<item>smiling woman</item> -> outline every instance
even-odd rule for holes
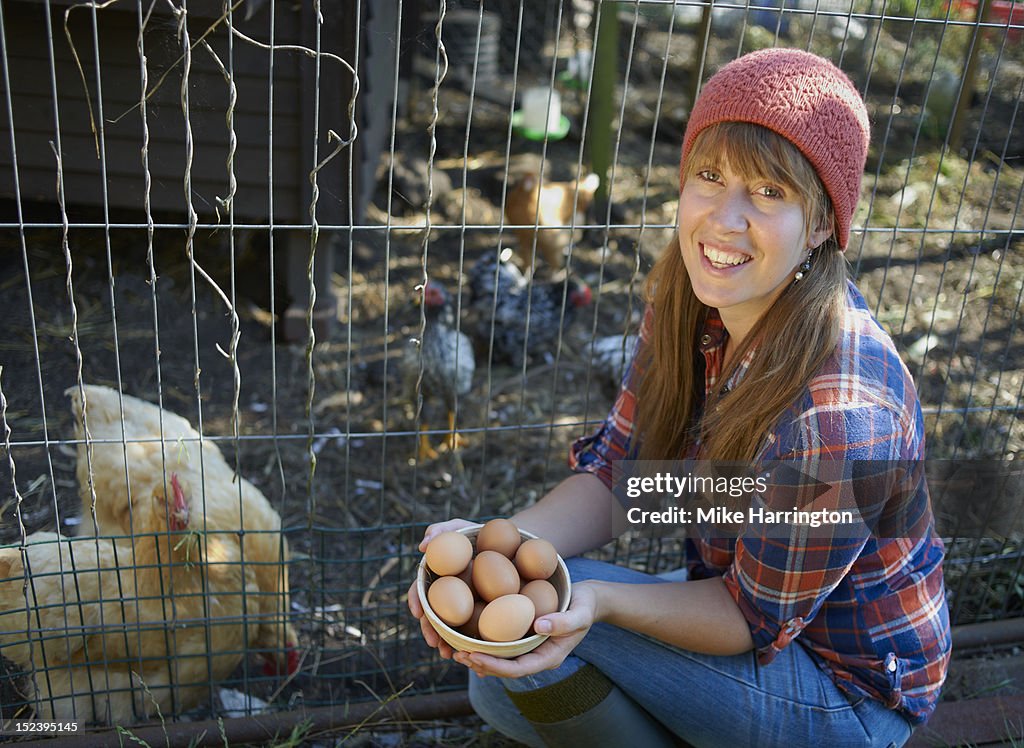
[[[512,519],[520,527],[547,538],[567,561],[573,585],[569,610],[537,617],[534,631],[551,636],[535,650],[512,661],[452,650],[424,625],[427,642],[472,669],[469,695],[478,713],[499,730],[529,745],[671,745],[680,738],[695,746],[900,746],[934,710],[951,650],[942,572],[943,546],[935,532],[923,470],[923,417],[911,376],[847,275],[844,258],[867,152],[869,129],[865,104],[847,77],[829,61],[803,51],[771,48],[733,60],[707,82],[691,113],[682,149],[678,230],[648,277],[646,314],[634,358],[612,410],[600,431],[575,443],[569,465],[576,473]],[[727,507],[724,501],[686,524],[687,581],[667,581],[603,563],[571,557],[606,543],[636,508],[613,478],[614,463],[638,460],[728,461],[767,479]],[[845,521],[840,508],[878,511],[887,523]],[[465,522],[453,520],[428,527],[425,541]],[[423,617],[415,591],[410,591],[410,609]],[[787,474],[812,478],[808,485],[781,478]],[[734,526],[725,534],[716,526],[724,518]]]
[[[826,194],[816,174],[797,149],[781,136],[763,128],[746,123],[722,123],[706,129],[697,137],[682,184],[678,217],[678,236],[682,257],[696,296],[705,306],[717,308],[730,332],[733,344],[739,343],[795,277],[800,267],[833,232],[825,201],[815,197]],[[734,143],[731,162],[726,155],[725,143]],[[817,204],[818,211],[807,209]]]

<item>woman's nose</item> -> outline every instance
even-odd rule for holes
[[[710,214],[711,219],[716,229],[726,232],[741,232],[746,230],[748,225],[748,218],[749,200],[746,193],[735,190],[725,190],[717,196]]]

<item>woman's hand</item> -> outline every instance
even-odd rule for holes
[[[451,659],[454,653],[453,649],[440,637],[426,618],[418,594],[415,579],[407,592],[407,603],[412,615],[419,620],[423,637],[426,642],[430,647],[438,649],[440,656],[447,659]],[[418,547],[421,552],[425,551],[428,544],[434,537],[444,532],[457,530],[476,523],[457,518],[428,526]]]
[[[422,552],[426,552],[426,547],[433,538],[442,533],[450,531],[456,531],[462,528],[478,524],[461,518],[455,518],[442,522],[431,524],[425,529],[424,536],[417,549]]]
[[[598,618],[598,607],[597,585],[585,581],[573,585],[571,605],[566,612],[546,615],[534,622],[535,633],[550,634],[549,638],[534,650],[515,659],[503,659],[479,653],[454,652],[454,659],[472,669],[479,676],[519,677],[558,667],[586,635]]]

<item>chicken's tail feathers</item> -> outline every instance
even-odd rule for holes
[[[583,180],[579,182],[579,191],[591,198],[600,186],[600,177],[595,173],[589,173]]]

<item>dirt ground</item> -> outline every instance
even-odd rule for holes
[[[660,83],[647,67],[629,92],[629,113],[618,144],[611,206],[596,205],[572,255],[572,270],[595,290],[594,304],[566,330],[560,354],[521,370],[479,362],[472,392],[459,403],[459,422],[469,446],[426,463],[414,460],[414,400],[401,384],[397,366],[420,326],[414,291],[424,267],[453,292],[460,287],[460,269],[515,238],[498,230],[504,176],[541,155],[542,146],[514,139],[506,168],[507,106],[477,98],[468,147],[464,136],[469,99],[456,85],[442,90],[435,165],[453,181],[431,208],[432,235],[407,226],[423,223],[425,212],[386,191],[386,173],[369,213],[369,223],[392,224],[392,232],[361,231],[320,238],[336,251],[338,323],[314,348],[284,341],[272,324],[271,291],[277,313],[286,302],[271,285],[266,243],[226,228],[196,234],[193,256],[234,302],[239,322],[237,415],[231,350],[232,318],[220,295],[188,265],[183,229],[158,229],[151,244],[156,283],[151,283],[145,230],[73,228],[66,237],[59,228],[0,233],[0,378],[11,447],[2,465],[1,542],[18,540],[17,509],[27,533],[42,529],[72,530],[79,514],[71,422],[64,391],[79,381],[107,384],[153,402],[161,391],[167,407],[201,427],[280,510],[293,550],[291,604],[307,653],[300,676],[286,683],[260,681],[250,691],[285,705],[314,705],[385,696],[408,686],[457,684],[462,675],[434,662],[413,629],[401,596],[413,577],[422,525],[450,516],[504,515],[534,500],[564,475],[566,449],[611,403],[607,378],[590,367],[585,351],[591,336],[620,333],[636,322],[643,276],[667,237],[675,209],[678,149],[686,100],[666,87],[656,142],[650,140]],[[1019,410],[1024,380],[1024,349],[1019,329],[1024,276],[1021,209],[1022,154],[1005,148],[1022,143],[1013,90],[1024,61],[1006,58],[986,111],[993,125],[981,128],[973,163],[954,153],[941,158],[933,139],[920,134],[913,80],[898,91],[880,62],[868,98],[876,130],[859,223],[872,229],[854,238],[849,258],[861,289],[905,353],[925,407],[932,457],[1014,457],[1024,442]],[[397,155],[406,160],[427,158],[426,108],[414,106],[400,125]],[[581,156],[578,130],[545,152],[553,179],[572,175]],[[982,617],[998,606],[1021,609],[1020,583],[996,575],[994,602],[975,601],[968,612]],[[657,55],[664,39],[650,30],[636,49],[637,68]],[[1008,557],[1020,551],[1019,538],[1001,538],[985,552]],[[582,120],[582,96],[566,95],[566,112],[576,124]],[[691,55],[692,37],[682,36],[672,64]],[[886,35],[880,54],[897,55],[899,41]],[[711,50],[712,59],[728,54],[724,44]],[[670,69],[675,81],[685,80],[685,69]],[[653,549],[667,563],[672,550]],[[232,437],[236,414],[241,438]]]

